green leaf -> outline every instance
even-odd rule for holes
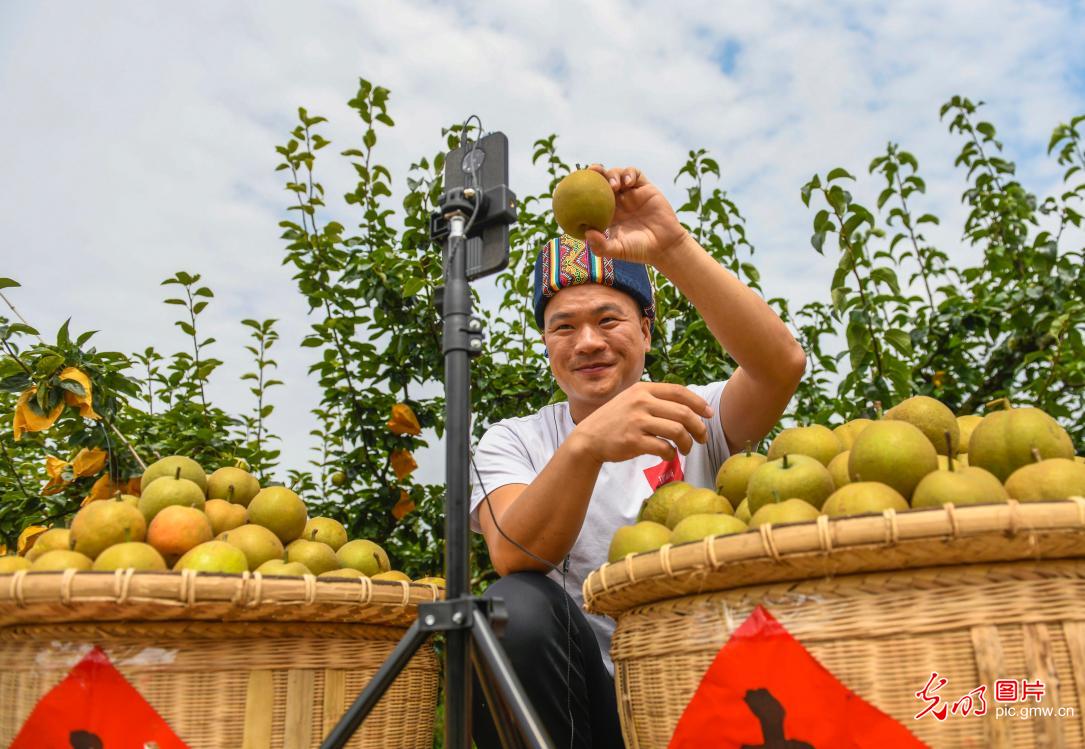
[[[827,182],[831,182],[835,180],[844,178],[854,180],[856,178],[845,169],[840,167],[836,167],[827,174],[826,179]]]
[[[0,277],[0,290],[10,288],[20,287],[20,284],[13,279],[4,277]]]
[[[901,329],[890,329],[885,332],[884,336],[888,343],[892,346],[904,356],[911,356],[912,352],[912,344],[910,335]]]
[[[405,297],[412,297],[420,291],[425,284],[425,279],[416,277],[412,277],[405,282],[402,289],[402,295]]]

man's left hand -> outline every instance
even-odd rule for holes
[[[666,264],[668,251],[673,251],[687,235],[674,210],[659,189],[647,179],[639,169],[634,167],[604,169],[600,163],[588,167],[607,178],[615,195],[616,209],[609,231],[609,237],[591,228],[585,234],[585,240],[593,252],[603,256],[660,267]]]

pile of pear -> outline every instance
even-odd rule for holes
[[[21,570],[91,570],[194,571],[214,573],[258,572],[272,576],[315,576],[322,579],[370,578],[411,582],[409,575],[393,569],[386,551],[370,539],[349,539],[344,525],[330,517],[311,517],[303,499],[288,487],[271,485],[262,488],[256,476],[237,466],[222,466],[208,475],[198,462],[186,456],[172,455],[159,460],[147,467],[141,478],[139,495],[122,494],[88,503],[75,514],[68,528],[52,528],[39,535],[24,556],[0,556],[0,575]],[[415,581],[445,586],[442,578],[428,577]]]
[[[937,507],[950,503],[956,506],[1004,502],[1013,499],[1024,502],[1064,500],[1085,495],[1085,457],[1077,456],[1068,432],[1040,408],[1007,408],[980,415],[955,416],[945,404],[928,396],[914,396],[893,407],[876,420],[859,418],[831,428],[817,424],[782,429],[763,454],[747,449],[728,458],[718,469],[714,489],[695,487],[681,480],[664,484],[643,502],[636,523],[619,528],[612,538],[607,559],[613,563],[635,553],[742,532],[764,525],[815,522],[819,516],[839,517]]]

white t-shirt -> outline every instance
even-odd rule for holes
[[[718,382],[703,386],[691,385],[689,389],[704,399],[714,411],[712,418],[704,420],[708,428],[707,444],[695,442],[688,456],[678,453],[676,460],[666,464],[659,456],[649,454],[625,461],[604,463],[599,473],[580,533],[570,552],[566,589],[573,600],[582,605],[582,584],[587,575],[607,561],[609,544],[614,533],[621,526],[634,523],[644,500],[661,484],[680,479],[699,487],[714,488],[716,472],[729,453],[720,420],[718,404],[725,382]],[[474,455],[479,476],[471,469],[471,528],[481,533],[478,516],[484,495],[508,484],[531,484],[575,426],[566,401],[544,407],[534,415],[503,420],[491,426],[480,441]],[[609,653],[614,621],[606,616],[586,615],[595,633],[608,670],[613,671]],[[561,584],[561,574],[552,570],[548,575]]]

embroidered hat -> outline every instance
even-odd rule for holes
[[[655,312],[652,289],[646,267],[642,264],[599,256],[592,252],[585,242],[564,234],[549,241],[540,250],[534,267],[534,315],[540,329],[544,328],[544,310],[549,301],[561,289],[581,284],[596,283],[612,287],[631,296],[648,319],[651,327],[654,323]]]

